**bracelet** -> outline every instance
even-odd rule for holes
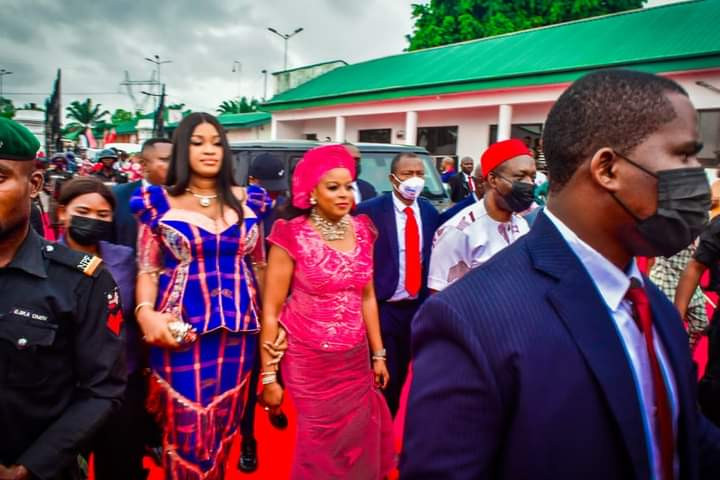
[[[381,357],[385,358],[387,356],[387,352],[385,348],[380,349],[380,350],[372,352],[372,356],[375,357]]]
[[[378,356],[374,355],[371,357],[373,361],[378,360],[382,361],[386,361],[386,357],[384,356]]]
[[[134,314],[136,317],[140,309],[146,306],[154,307],[154,303],[152,302],[140,302],[135,308],[134,310]]]
[[[259,374],[263,376],[268,376],[277,375],[277,372],[275,371],[264,371]]]
[[[264,385],[268,385],[274,383],[276,383],[277,379],[277,376],[275,375],[270,375],[268,376],[263,376],[262,380],[262,384]]]

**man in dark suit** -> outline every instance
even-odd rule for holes
[[[451,200],[456,203],[459,202],[475,191],[475,187],[476,179],[472,177],[473,165],[473,159],[470,157],[464,157],[460,162],[461,170],[458,174],[451,178],[448,182],[451,192]]]
[[[696,113],[684,90],[672,80],[622,69],[593,72],[572,84],[551,109],[544,129],[544,147],[551,181],[549,201],[530,232],[489,261],[426,302],[413,321],[414,379],[410,391],[400,472],[403,479],[650,479],[720,479],[720,432],[698,413],[695,390],[696,376],[680,317],[665,295],[640,274],[633,256],[667,256],[685,247],[703,225],[711,196],[696,154],[700,148]]]
[[[484,197],[484,179],[482,173],[482,168],[481,164],[478,164],[475,169],[474,174],[474,185],[475,189],[473,193],[467,196],[451,207],[447,209],[440,214],[440,218],[439,225],[441,226],[456,214],[458,213],[466,207],[478,202]]]
[[[172,141],[164,138],[151,138],[144,142],[141,152],[141,160],[144,172],[144,179],[134,182],[116,185],[112,189],[117,201],[117,205],[113,221],[113,243],[121,244],[136,249],[137,235],[138,230],[137,221],[130,211],[129,202],[132,195],[139,187],[146,184],[164,185],[172,150]]]
[[[362,157],[358,147],[350,143],[343,144],[356,162],[356,175],[354,195],[356,205],[362,202],[377,197],[377,192],[373,185],[365,180],[359,178],[362,168],[361,159]]]
[[[390,179],[394,191],[359,204],[355,213],[368,215],[377,227],[379,236],[375,244],[374,257],[374,285],[378,302],[383,342],[386,350],[390,382],[384,393],[393,416],[397,412],[401,390],[405,379],[410,358],[410,328],[411,320],[427,293],[427,274],[433,236],[438,225],[439,215],[432,204],[419,196],[424,186],[424,166],[421,158],[411,153],[400,153],[392,160]]]

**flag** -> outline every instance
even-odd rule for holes
[[[61,131],[60,130],[62,117],[61,116],[61,70],[58,69],[51,96],[45,101],[45,148],[48,156],[58,151],[62,151]]]
[[[84,134],[86,138],[88,147],[91,148],[97,148],[97,143],[90,127],[88,126],[86,129],[85,134]]]
[[[160,101],[157,109],[155,113],[154,124],[154,135],[161,138],[165,137],[164,122],[165,98],[165,83],[162,87],[162,92],[160,97]]]

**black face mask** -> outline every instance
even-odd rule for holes
[[[76,215],[72,215],[68,231],[73,240],[79,244],[85,246],[96,245],[102,240],[109,240],[112,230],[112,222],[108,221],[104,221],[87,217]]]
[[[683,168],[652,172],[624,156],[617,154],[632,165],[646,173],[657,178],[657,211],[645,219],[638,218],[614,193],[612,196],[628,214],[636,220],[636,229],[644,241],[642,245],[635,245],[633,254],[650,257],[658,256],[671,257],[692,243],[704,229],[708,219],[708,212],[711,206],[711,191],[703,167]]]
[[[501,196],[503,200],[507,205],[511,211],[518,213],[527,210],[532,204],[534,200],[534,196],[535,184],[523,182],[516,180],[512,181],[500,175],[494,174],[498,177],[512,184],[510,192]]]

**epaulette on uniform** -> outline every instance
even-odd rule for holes
[[[80,271],[84,274],[91,277],[95,277],[99,274],[102,263],[102,259],[96,256],[76,251],[69,248],[63,245],[57,244],[48,244],[43,247],[46,257],[58,263]]]

